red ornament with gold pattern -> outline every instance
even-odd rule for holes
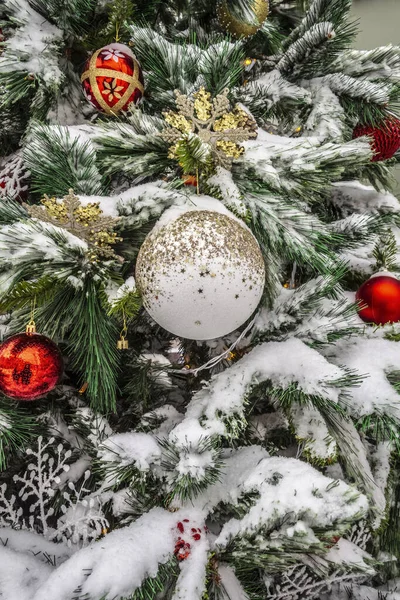
[[[128,46],[118,43],[112,43],[96,51],[86,63],[81,79],[85,95],[91,104],[100,111],[112,115],[116,115],[121,111],[126,110],[131,103],[137,104],[143,96],[144,90],[144,82],[142,70],[139,63]]]
[[[7,339],[0,347],[0,392],[11,398],[23,401],[31,401],[42,397],[55,388],[63,372],[63,362],[61,354],[57,346],[50,338],[36,333],[34,321],[32,319],[26,329],[26,333],[16,334]]]
[[[400,149],[400,120],[394,117],[389,117],[381,124],[377,126],[367,125],[358,125],[354,130],[353,135],[353,139],[363,136],[369,136],[373,138],[371,145],[374,155],[371,161],[373,162],[380,161],[392,158],[396,152]]]
[[[356,299],[359,303],[359,315],[363,321],[380,325],[388,323],[400,321],[400,281],[392,275],[385,272],[373,276],[360,286],[356,294]]]

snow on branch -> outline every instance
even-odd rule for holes
[[[70,600],[79,589],[79,596],[91,598],[129,598],[146,578],[156,576],[160,564],[165,564],[171,557],[174,551],[175,543],[174,530],[177,519],[176,514],[159,508],[154,508],[140,518],[131,525],[111,532],[100,542],[78,551],[68,560],[58,567],[38,589],[30,600],[48,600],[53,597],[59,600]]]
[[[57,278],[66,279],[75,272],[80,260],[84,261],[84,255],[87,250],[87,244],[67,231],[35,220],[20,221],[10,225],[6,225],[0,228],[0,241],[4,263],[3,271],[0,277],[0,294],[4,295],[19,279],[19,274],[29,263],[31,276],[35,273],[40,275],[51,274],[57,274]],[[36,264],[32,271],[32,262]]]
[[[353,418],[357,419],[369,414],[388,415],[400,422],[400,396],[388,379],[387,374],[398,371],[400,363],[400,348],[398,343],[383,338],[384,331],[381,336],[362,336],[343,339],[325,350],[325,354],[332,363],[343,365],[356,370],[365,376],[359,386],[351,389],[348,404],[348,409]]]
[[[96,164],[96,154],[93,142],[86,132],[71,131],[69,127],[52,126],[35,123],[31,129],[24,150],[24,159],[31,172],[33,183],[33,188],[42,195],[46,193],[52,196],[62,196],[67,194],[72,187],[76,194],[83,194],[90,195],[99,194],[104,191],[104,181]]]
[[[321,140],[321,142],[329,140],[337,142],[343,141],[345,129],[345,112],[339,101],[338,97],[333,93],[329,87],[321,85],[320,81],[317,79],[309,82],[310,89],[312,92],[312,101],[313,107],[304,126],[303,136],[314,136]]]
[[[41,79],[48,88],[59,87],[64,80],[64,76],[58,65],[60,44],[63,36],[62,31],[44,19],[42,15],[35,11],[27,0],[4,0],[3,7],[10,16],[12,20],[18,27],[6,43],[4,52],[0,58],[0,73],[19,71],[25,72]]]
[[[313,0],[301,22],[290,34],[284,44],[286,46],[303,36],[312,27],[319,22],[327,20],[332,20],[335,25],[340,24],[346,18],[351,7],[352,0]]]
[[[335,386],[335,382],[342,379],[346,374],[342,369],[331,364],[316,351],[310,348],[298,339],[293,338],[285,341],[265,343],[257,347],[229,369],[212,377],[208,386],[196,393],[187,408],[185,419],[171,431],[170,440],[177,448],[187,449],[188,442],[194,450],[207,437],[217,435],[235,437],[234,421],[240,429],[240,422],[245,422],[246,397],[254,386],[268,380],[274,388],[286,389],[294,384],[306,395],[322,397],[330,402],[338,403],[341,389]]]
[[[313,406],[302,406],[297,403],[293,403],[289,410],[289,417],[296,434],[296,439],[301,443],[302,451],[312,461],[318,463],[333,462],[337,454],[337,446],[335,441],[328,429],[325,421],[318,409]]]
[[[298,63],[305,59],[307,55],[317,48],[323,43],[328,41],[335,36],[335,29],[333,24],[329,22],[321,22],[312,26],[306,31],[302,37],[289,46],[285,53],[279,61],[276,67],[281,73],[287,73],[294,69]]]
[[[390,94],[393,88],[393,84],[375,83],[366,79],[357,79],[341,73],[327,74],[322,79],[322,83],[329,86],[332,91],[338,95],[347,95],[352,98],[360,98],[367,102],[371,102],[381,105],[390,104]]]
[[[335,481],[326,477],[309,465],[298,460],[281,457],[264,458],[247,476],[240,486],[242,494],[255,492],[260,496],[242,519],[232,519],[225,524],[216,541],[216,546],[226,546],[232,538],[257,532],[261,528],[271,531],[285,519],[286,535],[291,536],[290,528],[300,521],[310,528],[318,528],[333,529],[347,526],[353,521],[365,515],[368,508],[367,499],[342,481]]]
[[[270,110],[274,105],[286,99],[295,100],[308,103],[310,100],[310,93],[305,89],[286,80],[277,69],[275,69],[250,82],[245,87],[234,91],[237,97],[244,105],[249,104],[252,110],[256,107],[266,111]]]
[[[376,79],[380,78],[386,80],[390,78],[393,82],[400,79],[400,46],[389,45],[376,48],[369,50],[360,50],[350,49],[341,53],[333,63],[332,69],[353,77],[361,77],[365,79]]]
[[[362,184],[358,181],[342,181],[333,183],[331,199],[335,205],[339,207],[345,214],[370,212],[387,213],[393,213],[399,211],[399,200],[391,193],[387,191],[377,191],[374,187]]]

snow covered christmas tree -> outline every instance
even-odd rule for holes
[[[2,0],[0,7],[0,391],[0,597],[5,600],[297,600],[305,598],[396,600],[400,553],[400,306],[399,203],[391,190],[391,170],[400,150],[400,48],[391,45],[364,52],[350,49],[357,29],[349,16],[351,0],[170,0]]]

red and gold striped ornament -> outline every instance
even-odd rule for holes
[[[116,115],[120,112],[127,109],[131,103],[137,104],[143,96],[144,90],[144,81],[141,66],[128,46],[118,43],[112,43],[96,51],[87,62],[81,78],[84,92],[87,99],[96,109],[107,114]]]
[[[373,138],[371,145],[374,155],[371,162],[373,162],[385,160],[393,157],[396,152],[400,149],[400,120],[394,117],[388,117],[380,126],[364,125],[358,125],[354,130],[353,135],[353,139],[363,136],[369,136]]]

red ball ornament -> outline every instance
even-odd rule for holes
[[[361,305],[359,311],[359,315],[363,321],[379,325],[383,325],[387,323],[400,321],[400,281],[394,277],[389,275],[378,275],[371,278],[361,285],[356,294],[356,299]]]
[[[107,114],[117,114],[128,107],[132,102],[136,104],[142,98],[144,91],[144,81],[141,67],[129,47],[118,43],[112,43],[96,51],[86,63],[81,79],[85,96],[96,109]]]
[[[63,372],[63,362],[61,354],[56,344],[48,337],[38,334],[21,333],[13,336],[6,340],[0,347],[0,391],[8,397],[20,400],[29,401],[42,397],[56,386]]]
[[[400,149],[400,120],[395,118],[388,118],[378,127],[374,127],[370,125],[358,125],[354,130],[352,139],[367,135],[373,137],[372,148],[374,152],[374,156],[371,160],[374,162],[392,158],[396,152]]]

